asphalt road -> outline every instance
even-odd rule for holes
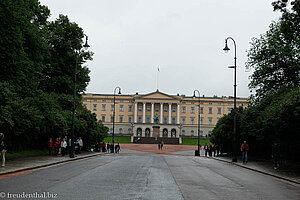
[[[271,199],[273,200],[300,199],[300,187],[296,185],[265,175],[235,166],[211,159],[188,156],[183,156],[140,153],[131,151],[132,154],[109,155],[91,158],[58,165],[33,171],[26,174],[2,178],[0,176],[0,197],[15,194],[27,194],[49,192],[49,194],[57,194],[57,199],[126,199],[180,200],[181,199],[236,199],[240,200],[253,199]]]

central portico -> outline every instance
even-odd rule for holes
[[[158,137],[172,137],[174,138],[179,137],[180,112],[180,107],[181,99],[178,97],[168,95],[158,91],[144,95],[140,95],[133,98],[134,108],[134,128],[133,135],[137,137],[157,137],[153,135],[154,116],[158,115],[159,122],[158,124],[160,128],[159,135]]]

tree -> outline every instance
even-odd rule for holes
[[[270,25],[270,29],[266,33],[258,38],[253,38],[250,44],[252,45],[248,53],[248,59],[246,63],[246,68],[253,68],[254,72],[250,77],[251,81],[248,87],[252,90],[255,90],[256,93],[252,96],[256,101],[260,101],[264,97],[270,94],[278,92],[282,88],[291,88],[299,86],[300,80],[300,25],[300,2],[297,0],[291,2],[292,8],[291,12],[287,8],[287,1],[277,1],[273,3],[274,10],[279,10],[282,12],[282,16],[278,22],[274,22]]]

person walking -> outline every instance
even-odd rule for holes
[[[109,141],[106,145],[106,149],[109,154],[110,151],[110,146]]]
[[[247,163],[248,161],[247,153],[249,149],[249,146],[246,142],[245,140],[244,142],[241,146],[242,157],[243,163]]]
[[[106,152],[106,143],[104,141],[102,144],[102,152]]]
[[[54,147],[54,143],[51,137],[48,142],[48,147],[49,155],[53,154],[52,153],[52,151]]]
[[[61,143],[61,152],[62,156],[65,156],[67,152],[67,143],[64,137]]]
[[[0,151],[2,159],[2,162],[1,167],[5,167],[5,155],[7,150],[6,145],[5,139],[4,137],[4,133],[0,133]]]
[[[60,142],[59,138],[56,138],[56,140],[54,144],[55,154],[56,155],[58,155],[59,154]]]
[[[163,148],[164,142],[162,140],[161,143],[161,151]]]
[[[275,141],[272,147],[272,157],[274,160],[274,168],[275,170],[279,168],[280,158],[280,148],[279,144]]]
[[[115,147],[115,153],[119,153],[120,151],[120,147],[119,142]]]
[[[161,146],[161,142],[158,142],[158,148],[160,151]]]
[[[208,148],[210,158],[212,155],[213,148],[211,143]]]
[[[81,137],[79,137],[79,154],[80,154],[83,148],[83,141]]]
[[[205,155],[205,157],[207,157],[208,147],[207,142],[204,147]]]

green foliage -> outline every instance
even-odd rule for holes
[[[293,8],[289,11],[287,8],[287,1],[277,1],[273,3],[274,9],[282,12],[282,16],[278,22],[273,22],[266,34],[262,35],[258,38],[253,38],[251,44],[252,46],[248,52],[248,59],[246,65],[247,68],[254,68],[254,73],[250,76],[251,81],[248,87],[256,92],[252,99],[259,101],[267,95],[276,93],[284,88],[289,88],[298,87],[300,82],[300,33],[299,29],[300,19],[300,2],[297,0],[291,2]]]
[[[72,22],[65,15],[60,15],[59,18],[52,22],[47,20],[50,15],[50,11],[46,6],[42,6],[38,0],[32,0],[8,1],[0,0],[0,60],[1,64],[0,69],[0,131],[5,133],[8,149],[16,151],[26,149],[40,149],[46,147],[47,141],[50,136],[54,138],[59,136],[70,135],[72,124],[73,92],[74,84],[75,65],[77,60],[77,86],[76,105],[77,109],[76,118],[76,137],[81,135],[85,141],[85,145],[89,145],[95,141],[103,139],[107,134],[108,130],[99,122],[97,122],[96,116],[83,107],[81,101],[81,93],[85,90],[87,85],[90,80],[89,75],[89,69],[82,65],[88,60],[92,60],[92,52],[81,50],[83,43],[82,39],[84,35],[82,30],[77,24]]]

